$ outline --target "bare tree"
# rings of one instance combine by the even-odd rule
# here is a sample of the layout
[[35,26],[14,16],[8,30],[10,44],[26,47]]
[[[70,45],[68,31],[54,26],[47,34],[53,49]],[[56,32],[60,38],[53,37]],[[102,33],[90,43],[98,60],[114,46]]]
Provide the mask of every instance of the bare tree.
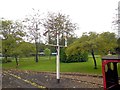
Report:
[[[56,37],[57,33],[58,32],[61,39],[61,43],[63,38],[68,38],[65,36],[69,36],[74,35],[74,31],[77,29],[77,25],[70,20],[69,15],[67,15],[60,13],[48,13],[48,15],[46,19],[44,20],[44,24],[43,25],[45,29],[46,35],[48,33],[49,34],[49,38],[47,39],[49,39],[49,43],[54,43],[55,44]],[[51,39],[53,40],[50,40]]]
[[34,41],[36,49],[36,55],[35,53],[36,62],[38,62],[38,51],[39,53],[38,48],[38,43],[41,36],[40,31],[40,27],[42,23],[41,22],[40,16],[41,17],[39,10],[35,11],[37,10],[33,9],[33,15],[28,15],[30,16],[26,17],[24,21],[25,27],[27,30],[27,34],[26,35],[28,39],[30,42]]
[[118,3],[118,8],[114,10],[118,11],[117,12],[116,14],[115,12],[115,17],[113,17],[114,19],[112,23],[113,23],[114,28],[117,32],[117,40],[118,48],[117,46],[116,50],[120,57],[120,0]]

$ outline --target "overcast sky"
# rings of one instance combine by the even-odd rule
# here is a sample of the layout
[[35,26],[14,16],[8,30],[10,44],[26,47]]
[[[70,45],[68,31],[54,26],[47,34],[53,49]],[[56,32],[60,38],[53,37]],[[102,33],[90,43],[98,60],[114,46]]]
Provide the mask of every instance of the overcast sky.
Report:
[[11,19],[13,20],[25,18],[25,15],[29,15],[31,12],[32,8],[39,9],[41,13],[47,13],[48,11],[55,12],[61,12],[67,15],[70,15],[70,17],[72,20],[72,22],[77,23],[79,26],[79,30],[75,33],[79,36],[84,32],[88,32],[92,31],[99,32],[108,31],[112,32],[114,31],[112,27],[113,16],[114,18],[116,13],[118,12],[114,9],[116,9],[118,5],[118,1],[120,0],[0,0],[0,8],[1,14],[0,12],[0,17],[3,17],[7,19]]

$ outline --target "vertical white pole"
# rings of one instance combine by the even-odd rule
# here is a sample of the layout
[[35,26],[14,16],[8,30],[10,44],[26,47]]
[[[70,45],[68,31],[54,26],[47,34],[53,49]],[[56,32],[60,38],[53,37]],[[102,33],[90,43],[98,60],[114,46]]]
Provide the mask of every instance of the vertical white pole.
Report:
[[65,47],[67,47],[67,33],[65,31]]
[[57,31],[57,55],[56,68],[56,74],[58,76],[56,76],[58,84],[60,81],[60,61],[59,56],[60,58],[60,53],[59,40],[59,31]]

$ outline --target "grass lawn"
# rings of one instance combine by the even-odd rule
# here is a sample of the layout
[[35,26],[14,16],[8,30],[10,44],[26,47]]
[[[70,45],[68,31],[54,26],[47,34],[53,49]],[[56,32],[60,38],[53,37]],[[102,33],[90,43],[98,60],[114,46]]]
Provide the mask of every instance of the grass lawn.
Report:
[[[35,62],[35,58],[33,57],[29,57],[25,58],[21,58],[19,61],[20,66],[16,69],[27,70],[41,71],[56,72],[56,57],[51,57],[51,60],[48,59],[48,57],[41,57],[39,58],[39,62],[37,63]],[[86,62],[66,63],[60,63],[60,71],[63,72],[77,72],[84,73],[97,74],[101,74],[102,70],[101,72],[101,58],[98,56],[96,56],[98,69],[94,69],[94,65],[93,60],[91,56],[89,56],[89,60]],[[2,64],[3,68],[7,68],[8,69],[12,68],[16,68],[16,64],[14,60],[12,62],[8,63],[6,63]]]
[[[41,56],[43,57],[39,57],[39,62],[37,63],[36,64],[35,59],[34,57],[20,58],[19,63],[20,64],[18,68],[17,69],[23,70],[27,70],[40,71],[52,72],[56,72],[56,59],[55,55],[53,58],[52,56],[50,61],[48,58],[49,57]],[[94,65],[93,60],[90,54],[89,56],[89,60],[87,62],[83,62],[69,63],[60,63],[60,71],[63,72],[78,72],[82,73],[97,74],[102,74],[101,66],[102,62],[101,64],[101,59],[99,55],[96,55],[97,65],[98,69],[94,69]],[[15,60],[11,61],[13,62],[7,63],[2,64],[2,68],[6,68],[8,69],[12,68],[12,69],[16,68],[16,65]],[[118,72],[120,77],[120,62],[119,64],[118,62],[118,66],[119,70],[118,68],[119,71]]]

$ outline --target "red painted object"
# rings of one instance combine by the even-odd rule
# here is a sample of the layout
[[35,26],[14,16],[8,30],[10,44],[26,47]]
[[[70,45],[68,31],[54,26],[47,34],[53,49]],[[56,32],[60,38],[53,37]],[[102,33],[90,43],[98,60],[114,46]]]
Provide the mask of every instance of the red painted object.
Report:
[[102,57],[102,68],[103,80],[104,90],[115,90],[117,88],[118,89],[119,87],[119,90],[120,90],[119,80],[118,73],[118,69],[117,64],[120,63],[120,58],[117,56],[111,56],[107,55],[109,56]]

